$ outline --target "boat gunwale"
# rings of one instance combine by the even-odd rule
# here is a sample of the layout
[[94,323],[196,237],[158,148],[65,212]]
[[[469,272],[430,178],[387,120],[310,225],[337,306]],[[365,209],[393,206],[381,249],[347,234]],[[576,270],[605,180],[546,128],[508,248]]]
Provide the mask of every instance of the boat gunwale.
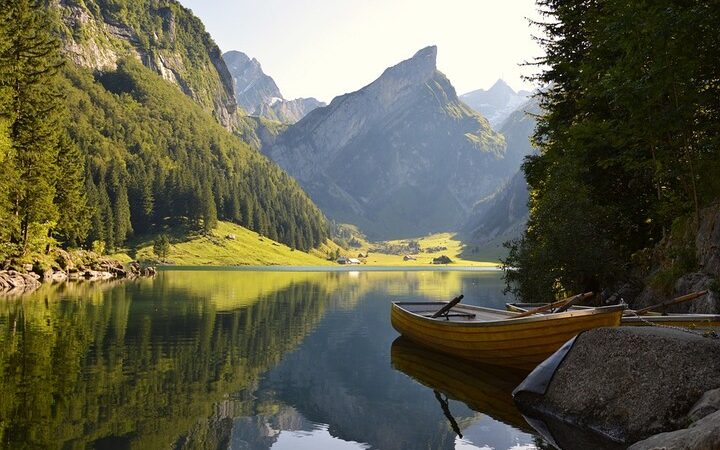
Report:
[[[660,313],[644,315],[633,315],[632,310],[628,310],[620,319],[625,322],[641,322],[645,321],[658,322],[720,322],[720,314],[692,313],[674,313],[660,314]],[[526,307],[534,305],[541,306],[545,304],[519,303],[506,303],[507,311],[519,313],[527,311]],[[578,311],[582,309],[589,309],[594,308],[587,306],[580,306],[573,310]]]
[[545,314],[539,314],[517,318],[512,317],[521,313],[519,313],[492,308],[472,305],[459,305],[455,307],[459,310],[482,311],[494,313],[499,313],[507,318],[501,318],[494,320],[475,321],[471,320],[463,321],[455,321],[447,320],[441,317],[435,318],[424,316],[401,307],[405,305],[444,305],[449,302],[393,302],[391,307],[418,320],[424,321],[427,323],[440,324],[445,326],[464,327],[492,327],[508,325],[521,324],[559,320],[575,317],[581,317],[612,313],[624,310],[627,305],[614,305],[598,307],[584,310],[570,310],[559,313]]

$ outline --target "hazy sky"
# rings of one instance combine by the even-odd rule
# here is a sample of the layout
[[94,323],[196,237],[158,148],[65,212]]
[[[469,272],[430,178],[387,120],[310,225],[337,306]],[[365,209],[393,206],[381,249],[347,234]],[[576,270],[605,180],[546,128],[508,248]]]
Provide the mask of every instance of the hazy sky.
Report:
[[386,68],[412,56],[419,49],[432,44],[438,45],[438,68],[448,76],[459,94],[480,88],[487,89],[499,78],[503,78],[515,89],[531,87],[519,77],[533,72],[532,68],[522,68],[517,65],[540,55],[541,51],[530,35],[538,33],[529,27],[526,17],[536,18],[534,0],[179,0],[203,20],[208,31],[223,51],[239,50],[259,60],[265,73],[273,77],[286,98],[315,97],[328,102],[335,96],[356,90],[373,81]]

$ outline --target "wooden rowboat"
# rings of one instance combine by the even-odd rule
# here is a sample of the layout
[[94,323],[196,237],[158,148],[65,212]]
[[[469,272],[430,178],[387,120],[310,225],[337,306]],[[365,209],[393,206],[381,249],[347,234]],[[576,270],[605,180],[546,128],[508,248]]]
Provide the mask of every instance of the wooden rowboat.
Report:
[[[637,315],[631,310],[626,310],[621,319],[620,326],[647,326],[658,325],[673,326],[696,329],[715,328],[720,328],[720,315],[710,314],[687,314],[679,313],[663,314],[656,312],[651,312],[641,315]],[[506,307],[508,311],[521,313],[544,305],[543,303],[507,303]],[[579,310],[586,309],[589,307],[577,306],[573,306],[570,310]]]
[[449,302],[393,302],[391,309],[391,323],[396,330],[409,339],[433,349],[465,359],[498,366],[511,367],[528,370],[533,368],[557,350],[568,340],[583,331],[595,328],[619,325],[624,306],[620,305],[515,318],[517,313],[490,308],[465,305],[455,305],[447,317],[430,317]]

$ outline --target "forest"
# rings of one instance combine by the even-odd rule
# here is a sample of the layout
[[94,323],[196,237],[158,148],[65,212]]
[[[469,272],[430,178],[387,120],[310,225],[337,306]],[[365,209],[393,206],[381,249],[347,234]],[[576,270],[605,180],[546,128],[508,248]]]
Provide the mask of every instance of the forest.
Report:
[[702,209],[716,202],[720,194],[720,35],[720,10],[714,2],[662,0],[647,2],[628,2],[616,0],[540,0],[538,4],[544,18],[539,24],[545,35],[538,38],[546,54],[535,62],[541,70],[534,80],[544,88],[538,98],[544,110],[533,138],[540,154],[527,158],[523,167],[530,189],[530,219],[522,238],[507,244],[510,250],[506,263],[508,288],[526,299],[541,301],[570,292],[583,292],[600,288],[613,289],[627,281],[647,275],[646,269],[660,253],[665,265],[651,280],[667,288],[680,274],[697,270],[695,238]]
[[70,63],[61,52],[60,20],[43,1],[23,0],[1,2],[0,29],[0,164],[3,169],[0,179],[0,258],[21,257],[44,251],[52,245],[93,248],[109,252],[121,247],[132,234],[156,233],[177,224],[207,232],[220,220],[231,221],[304,251],[319,245],[328,237],[326,219],[291,177],[218,123],[208,112],[173,86],[134,59],[120,60],[116,71],[94,72]]

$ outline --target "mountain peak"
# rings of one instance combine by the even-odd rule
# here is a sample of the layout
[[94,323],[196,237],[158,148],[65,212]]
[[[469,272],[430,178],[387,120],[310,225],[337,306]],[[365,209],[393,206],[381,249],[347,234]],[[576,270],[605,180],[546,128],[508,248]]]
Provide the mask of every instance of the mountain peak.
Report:
[[437,45],[432,45],[424,48],[415,53],[415,55],[410,59],[415,60],[426,60],[432,63],[433,66],[436,66],[437,52]]
[[402,83],[415,84],[420,84],[425,82],[434,76],[436,72],[437,46],[428,46],[415,53],[414,56],[395,65],[385,70],[380,78],[372,84],[389,80],[402,80]]
[[512,95],[515,95],[516,93],[504,80],[500,79],[498,79],[488,91],[489,92],[508,93]]

